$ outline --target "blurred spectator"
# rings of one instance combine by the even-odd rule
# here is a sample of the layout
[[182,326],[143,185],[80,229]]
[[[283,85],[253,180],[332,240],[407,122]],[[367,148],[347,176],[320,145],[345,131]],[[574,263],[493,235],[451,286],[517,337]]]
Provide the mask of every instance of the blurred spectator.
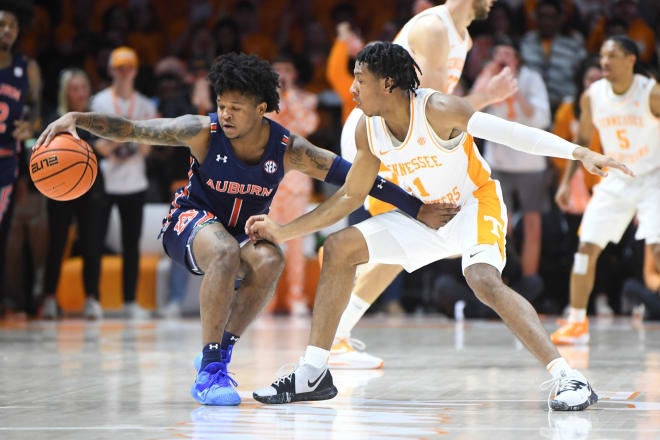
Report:
[[[316,96],[301,89],[296,83],[298,74],[294,61],[291,57],[280,55],[273,60],[273,67],[280,77],[280,113],[271,113],[267,116],[284,126],[292,132],[307,137],[316,130],[319,123],[319,117],[316,111],[317,105],[317,100]],[[303,238],[297,238],[286,243],[285,255],[286,263],[282,278],[287,286],[284,297],[276,296],[275,312],[290,312],[297,315],[308,313],[307,302],[304,297],[305,273],[305,257],[303,251]],[[281,182],[271,205],[270,214],[274,221],[285,224],[306,213],[312,190],[312,183],[309,177],[297,171],[289,171]]]
[[468,54],[462,75],[472,81],[475,80],[483,68],[490,60],[494,42],[497,37],[504,36],[512,38],[515,42],[519,39],[514,25],[512,10],[508,4],[500,1],[493,4],[487,19],[487,28],[482,30],[481,34],[472,30],[480,24],[478,21],[471,24],[470,30],[473,44]]
[[308,91],[315,93],[319,93],[329,87],[329,84],[326,77],[326,66],[329,48],[329,43],[327,35],[324,28],[317,22],[314,21],[306,23],[304,30],[306,37],[303,53],[305,58],[311,67],[311,74],[309,80],[305,82],[304,88]]
[[[83,260],[83,281],[86,299],[84,306],[83,316],[88,319],[101,319],[103,314],[99,301],[99,285],[101,254],[100,224],[104,201],[103,190],[103,176],[99,172],[93,185],[88,192],[75,200],[62,202],[49,199],[47,201],[49,239],[47,248],[45,277],[43,289],[43,303],[41,313],[42,319],[55,319],[59,315],[55,294],[59,279],[63,255],[69,236],[69,230],[75,215],[77,228],[77,240]],[[61,72],[57,111],[44,122],[44,127],[69,111],[81,112],[89,111],[89,101],[91,94],[91,83],[86,73],[79,69],[67,69]],[[92,145],[94,137],[88,131],[78,130],[81,139]]]
[[[640,61],[646,63],[650,61],[654,53],[655,39],[655,34],[653,30],[644,20],[639,14],[638,5],[636,0],[616,0],[613,3],[609,17],[620,21],[625,25],[625,29],[624,33],[637,43],[640,55]],[[607,38],[606,27],[608,22],[608,18],[602,17],[598,23],[593,27],[587,42],[587,47],[590,52],[597,52],[605,39]]]
[[[99,163],[104,176],[106,202],[102,218],[104,222],[102,230],[105,236],[112,206],[117,204],[121,220],[121,226],[123,265],[123,288],[124,310],[129,318],[146,318],[149,314],[136,303],[135,298],[139,265],[139,241],[141,233],[143,210],[148,182],[146,174],[145,157],[150,151],[149,146],[132,143],[118,143],[104,139],[98,139],[95,145],[99,154],[104,157]],[[134,81],[137,73],[138,59],[135,51],[127,47],[119,47],[111,53],[109,64],[110,71],[113,81],[111,86],[103,90],[93,97],[91,111],[116,114],[131,120],[150,119],[156,117],[156,110],[151,100],[134,90]]]
[[202,55],[191,59],[189,65],[189,74],[186,79],[190,84],[192,88],[191,103],[195,106],[197,114],[205,115],[215,110],[216,106],[215,100],[211,97],[215,95],[214,94],[207,79],[212,60]]
[[127,44],[135,49],[143,66],[154,67],[165,53],[168,42],[168,36],[164,34],[155,11],[153,4],[148,2],[134,4],[129,11],[132,18],[132,28],[127,37]]
[[351,28],[349,22],[344,21],[337,24],[337,37],[330,51],[327,63],[326,72],[326,76],[333,89],[340,97],[342,104],[342,123],[345,122],[348,116],[356,105],[350,92],[350,87],[353,81],[353,66],[355,62],[355,58],[364,45],[362,41]]
[[527,32],[521,42],[521,57],[524,64],[540,73],[546,84],[552,112],[556,109],[566,96],[574,96],[575,90],[574,79],[576,71],[586,55],[582,41],[559,34],[562,12],[561,7],[558,0],[540,0],[537,7],[538,30]]
[[[2,110],[2,124],[0,124],[0,315],[4,312],[4,294],[8,290],[4,280],[6,251],[15,203],[16,209],[14,229],[26,230],[23,226],[28,217],[21,214],[21,204],[25,208],[24,213],[30,212],[31,200],[26,200],[27,184],[24,177],[18,178],[20,165],[25,163],[22,148],[23,142],[31,138],[39,123],[41,108],[41,76],[39,67],[34,60],[28,60],[14,48],[22,30],[28,27],[33,17],[32,2],[15,0],[5,0],[0,3],[0,27],[2,31],[2,39],[0,43],[0,86],[8,92],[0,94],[0,103]],[[20,234],[21,239],[26,235]]]
[[238,27],[235,21],[229,18],[227,18],[217,22],[213,29],[213,39],[216,44],[216,50],[215,55],[216,57],[227,53],[234,52],[239,53],[241,50],[240,35]]
[[631,304],[633,308],[633,315],[639,318],[645,318],[651,320],[660,320],[660,269],[657,267],[653,257],[651,246],[646,244],[643,267],[643,283],[635,278],[628,279],[624,284],[622,291],[623,298]]
[[[509,217],[509,238],[514,227],[514,213],[522,214],[523,234],[520,257],[523,277],[538,278],[538,271],[541,252],[541,213],[549,209],[549,202],[546,184],[546,158],[517,151],[503,145],[487,141],[485,145],[485,158],[493,170],[493,178],[499,180]],[[510,37],[500,36],[495,40],[492,60],[484,69],[475,82],[474,91],[485,89],[490,79],[507,66],[518,80],[518,92],[504,101],[486,107],[485,112],[533,127],[544,129],[550,125],[551,117],[546,87],[540,74],[520,64],[520,56],[517,46]]]
[[[241,44],[243,52],[258,55],[262,58],[271,61],[277,52],[277,47],[270,36],[261,32],[259,26],[259,11],[252,1],[243,0],[238,2],[235,8],[234,17],[241,35]],[[313,35],[308,34],[308,38],[313,38]]]

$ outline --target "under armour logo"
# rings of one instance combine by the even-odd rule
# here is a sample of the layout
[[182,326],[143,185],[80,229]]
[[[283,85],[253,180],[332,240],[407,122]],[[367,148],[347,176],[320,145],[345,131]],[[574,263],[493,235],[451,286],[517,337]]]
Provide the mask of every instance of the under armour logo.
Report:
[[213,349],[217,350],[219,348],[219,344],[209,344],[209,347],[208,347],[210,350]]
[[240,338],[238,337],[232,336],[229,338],[231,339],[229,340],[233,342],[238,340]]
[[216,157],[216,161],[218,162],[222,161],[223,163],[227,163],[227,155],[223,156],[219,154]]
[[380,179],[377,186],[378,189],[383,189],[384,181],[383,179]]

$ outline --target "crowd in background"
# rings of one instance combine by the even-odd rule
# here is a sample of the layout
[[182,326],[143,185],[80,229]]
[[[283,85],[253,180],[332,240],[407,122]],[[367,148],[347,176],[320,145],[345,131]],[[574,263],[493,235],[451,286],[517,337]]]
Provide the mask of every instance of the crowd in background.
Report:
[[[206,114],[215,110],[215,98],[205,78],[214,57],[231,52],[255,53],[271,62],[282,78],[280,114],[267,115],[322,147],[340,154],[341,125],[354,106],[348,89],[352,80],[351,62],[365,42],[391,39],[411,16],[437,3],[423,0],[304,1],[282,0],[97,0],[34,1],[34,21],[22,31],[17,50],[38,63],[42,76],[42,127],[64,112],[90,110],[116,113],[129,118],[174,117],[185,113]],[[475,21],[469,29],[473,41],[459,86],[459,95],[478,88],[507,65],[518,77],[520,93],[484,111],[550,131],[572,141],[576,131],[576,98],[587,85],[601,77],[597,57],[600,45],[609,35],[626,34],[638,43],[642,67],[654,77],[660,69],[660,3],[650,0],[497,0],[487,21]],[[144,203],[169,203],[172,194],[188,176],[188,149],[120,144],[85,136],[104,163],[92,191],[68,205],[46,200],[33,188],[15,203],[12,240],[12,281],[2,285],[7,309],[57,317],[54,293],[69,226],[75,216],[79,238],[72,254],[83,254],[87,317],[101,317],[97,308],[99,267],[109,208],[118,205],[122,225],[140,225]],[[570,268],[577,245],[577,228],[595,179],[582,170],[572,180],[570,198],[559,208],[553,199],[565,162],[520,154],[503,146],[479,145],[503,187],[510,216],[504,279],[532,302],[540,313],[560,314],[567,303]],[[461,277],[460,260],[444,260],[407,275],[376,306],[388,311],[460,313],[470,317],[495,317],[495,313],[478,302]],[[600,259],[592,311],[603,314],[632,312],[641,293],[657,292],[659,286],[648,281],[654,266],[646,263],[644,244],[634,240],[634,222],[619,245],[610,245]],[[320,200],[328,190],[300,175],[290,173],[280,187],[271,214],[284,223],[304,212],[310,200]],[[286,248],[288,293],[273,310],[288,313],[306,313],[308,305],[301,292],[305,277],[302,242],[292,242]],[[129,317],[148,316],[135,302],[139,234],[156,232],[122,227],[123,286]],[[172,270],[170,316],[176,316],[188,274],[180,268]],[[591,147],[600,148],[597,137]]]

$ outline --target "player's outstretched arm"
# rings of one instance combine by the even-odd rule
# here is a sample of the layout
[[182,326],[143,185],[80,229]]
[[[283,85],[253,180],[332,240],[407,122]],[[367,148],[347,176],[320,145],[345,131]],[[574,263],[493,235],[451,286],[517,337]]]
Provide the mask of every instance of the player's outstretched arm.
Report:
[[61,132],[67,132],[79,139],[76,128],[82,128],[100,137],[119,142],[134,142],[152,145],[189,146],[194,149],[204,146],[208,143],[210,120],[209,116],[186,115],[175,118],[166,118],[137,121],[131,121],[116,115],[90,112],[86,113],[71,112],[64,115],[46,127],[38,139],[34,148],[38,148],[49,143],[55,135]]
[[[345,183],[329,198],[310,212],[285,225],[279,225],[275,223],[266,215],[251,216],[246,223],[245,230],[252,240],[265,239],[279,243],[314,232],[335,223],[359,207],[367,196],[378,174],[380,163],[379,159],[371,154],[367,143],[365,123],[363,119],[358,126],[356,135],[357,153],[355,160],[347,175]],[[321,172],[314,171],[309,173],[309,167],[299,164],[301,170],[307,170],[309,175],[316,178],[324,177],[327,171]],[[324,168],[328,166],[330,155],[322,159],[316,158],[316,162],[322,163]],[[285,166],[291,166],[291,157],[285,160]]]
[[453,129],[464,131],[476,137],[506,145],[516,150],[532,154],[579,160],[589,172],[602,176],[607,176],[605,168],[615,168],[632,177],[634,175],[624,164],[583,147],[567,141],[549,132],[480,112],[475,112],[463,98],[445,95],[435,94],[427,101],[427,118],[437,134],[449,133]]

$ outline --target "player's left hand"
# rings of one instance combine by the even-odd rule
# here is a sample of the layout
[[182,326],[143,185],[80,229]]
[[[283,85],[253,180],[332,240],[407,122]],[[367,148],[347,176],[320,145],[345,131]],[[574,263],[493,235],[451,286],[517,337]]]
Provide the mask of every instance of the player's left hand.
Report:
[[634,173],[624,164],[616,160],[595,152],[584,147],[581,147],[576,149],[573,154],[574,158],[581,161],[585,169],[591,173],[602,177],[606,177],[607,173],[606,169],[611,168],[618,169],[628,176],[634,177]]
[[460,211],[460,207],[455,204],[447,203],[436,203],[432,204],[428,204],[422,205],[416,219],[433,229],[438,229],[446,224]]
[[16,120],[14,126],[15,126],[14,130],[12,134],[13,138],[20,142],[30,139],[33,135],[33,125],[31,121]]
[[249,238],[254,241],[261,240],[267,240],[279,245],[284,241],[280,234],[282,226],[273,221],[268,215],[262,214],[260,215],[251,216],[247,221],[245,225],[245,233],[248,234]]

